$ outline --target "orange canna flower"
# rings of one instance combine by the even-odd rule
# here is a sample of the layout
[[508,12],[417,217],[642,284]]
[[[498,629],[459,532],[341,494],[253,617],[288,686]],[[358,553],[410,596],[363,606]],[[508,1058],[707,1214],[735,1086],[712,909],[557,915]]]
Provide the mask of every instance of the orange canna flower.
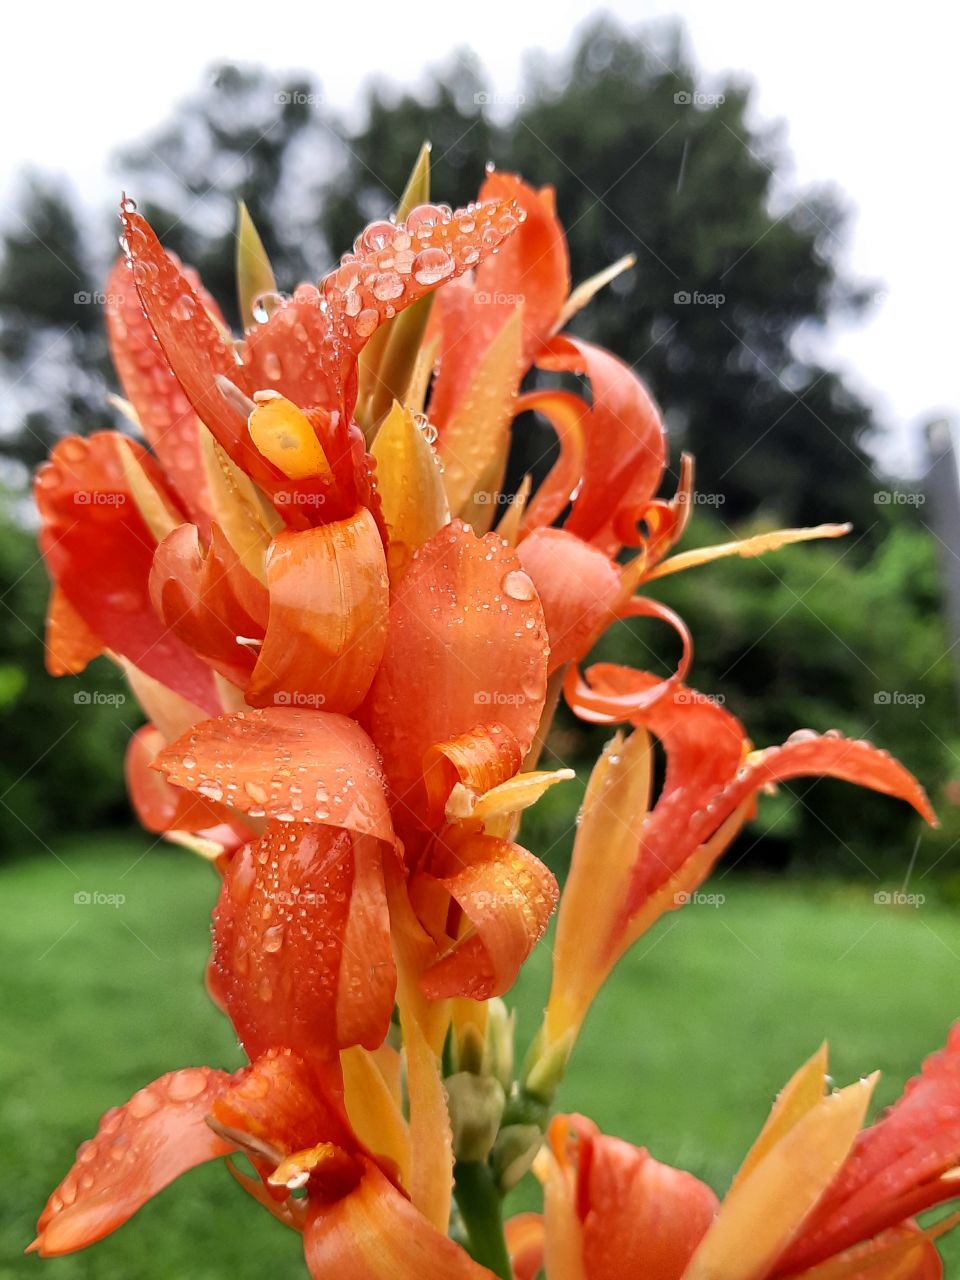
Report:
[[518,1280],[544,1272],[546,1280],[616,1280],[625,1275],[642,1275],[649,1280],[902,1280],[936,1280],[943,1272],[933,1240],[955,1221],[951,1217],[924,1231],[913,1222],[914,1214],[960,1196],[956,1170],[960,1156],[960,1025],[953,1027],[946,1048],[930,1058],[893,1107],[872,1126],[861,1128],[876,1076],[836,1092],[825,1092],[827,1061],[825,1046],[786,1085],[723,1201],[691,1175],[658,1163],[645,1150],[603,1135],[582,1116],[557,1116],[551,1124],[549,1146],[539,1160],[538,1172],[545,1185],[545,1215],[527,1215],[509,1224],[507,1234]]
[[[683,906],[700,886],[752,814],[760,790],[803,775],[840,778],[907,801],[930,823],[936,820],[922,787],[904,767],[867,742],[847,740],[836,733],[797,732],[784,745],[754,752],[742,726],[732,714],[706,696],[679,684],[665,693],[656,677],[609,664],[592,666],[585,681],[578,677],[577,710],[600,724],[629,719],[635,729],[627,738],[618,733],[595,766],[587,791],[559,915],[553,957],[553,981],[531,1087],[549,1089],[598,990],[626,950],[667,911]],[[662,792],[651,807],[653,777],[651,735],[660,741],[667,755]]]

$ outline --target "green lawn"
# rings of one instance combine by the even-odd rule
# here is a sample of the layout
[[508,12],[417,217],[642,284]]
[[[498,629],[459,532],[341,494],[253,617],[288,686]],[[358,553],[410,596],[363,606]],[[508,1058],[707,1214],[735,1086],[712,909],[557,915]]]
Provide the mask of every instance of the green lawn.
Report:
[[[55,1280],[127,1280],[151,1277],[229,1280],[300,1274],[296,1238],[257,1209],[217,1165],[195,1171],[143,1210],[132,1223],[90,1252],[47,1263],[19,1256],[46,1196],[69,1166],[77,1143],[93,1132],[100,1113],[163,1071],[192,1062],[234,1067],[241,1059],[227,1023],[208,1002],[199,981],[208,945],[207,917],[215,892],[215,873],[188,854],[140,841],[109,838],[3,868],[3,928],[0,934],[0,977],[7,1029],[0,1045],[1,1278],[43,1273]],[[721,907],[691,906],[670,917],[631,954],[594,1010],[563,1091],[562,1106],[588,1112],[606,1129],[647,1145],[659,1158],[684,1164],[721,1189],[759,1126],[776,1089],[825,1036],[832,1042],[834,1077],[844,1083],[877,1066],[883,1070],[880,1099],[889,1102],[924,1055],[943,1042],[960,986],[960,918],[933,903],[902,909],[874,905],[874,886],[817,887],[807,882],[759,881],[729,876],[710,885],[727,896]],[[523,1037],[530,1034],[545,993],[550,952],[541,946],[515,993]],[[74,903],[77,892],[125,896],[121,906]]]

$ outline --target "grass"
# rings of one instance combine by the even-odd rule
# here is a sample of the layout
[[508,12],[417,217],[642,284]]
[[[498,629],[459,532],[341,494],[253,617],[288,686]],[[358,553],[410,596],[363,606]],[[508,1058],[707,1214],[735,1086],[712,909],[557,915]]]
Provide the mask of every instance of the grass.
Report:
[[[0,1042],[0,1278],[43,1274],[53,1280],[188,1276],[193,1280],[241,1280],[301,1273],[296,1238],[254,1207],[219,1165],[196,1170],[151,1203],[127,1226],[89,1252],[45,1263],[20,1256],[40,1207],[103,1112],[164,1071],[194,1062],[233,1067],[242,1060],[229,1026],[206,999],[200,980],[208,946],[207,919],[216,891],[214,872],[188,855],[133,838],[77,843],[53,856],[9,864],[2,870],[4,922],[0,937],[0,981],[7,1033]],[[730,878],[716,879],[710,888],[726,896],[721,906],[693,905],[671,916],[629,956],[593,1011],[561,1096],[562,1107],[587,1112],[609,1131],[646,1145],[661,1159],[682,1164],[722,1189],[757,1130],[779,1085],[828,1036],[835,1078],[844,1083],[878,1066],[884,1073],[878,1098],[888,1103],[925,1055],[942,1043],[954,1012],[949,996],[960,980],[960,919],[936,904],[900,909],[874,905],[874,887]],[[514,994],[524,1044],[535,1028],[549,975],[549,938],[534,956]],[[79,892],[125,896],[122,905],[74,902]],[[960,1263],[960,1248],[950,1245],[950,1260]]]

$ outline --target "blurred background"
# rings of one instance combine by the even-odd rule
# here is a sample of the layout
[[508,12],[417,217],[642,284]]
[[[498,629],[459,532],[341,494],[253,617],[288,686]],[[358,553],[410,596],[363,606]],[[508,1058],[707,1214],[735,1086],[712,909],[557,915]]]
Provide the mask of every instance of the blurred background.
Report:
[[[573,325],[635,366],[665,410],[675,475],[681,448],[696,454],[698,501],[687,547],[786,525],[852,520],[849,538],[695,571],[657,586],[691,626],[697,645],[692,684],[724,700],[762,747],[803,726],[867,737],[905,760],[929,789],[943,826],[926,832],[898,805],[830,783],[784,788],[762,811],[710,885],[721,903],[672,916],[629,961],[598,1007],[562,1102],[723,1186],[787,1073],[829,1034],[840,1078],[883,1067],[887,1100],[945,1033],[960,972],[960,777],[957,723],[960,646],[960,491],[952,448],[960,399],[953,348],[958,290],[943,122],[953,110],[944,15],[922,0],[904,23],[818,2],[777,21],[757,5],[550,5],[412,15],[382,6],[337,13],[290,3],[280,13],[165,5],[161,18],[83,6],[48,38],[43,15],[23,16],[36,56],[4,71],[6,134],[0,160],[0,720],[0,872],[6,888],[0,971],[10,1023],[0,1048],[0,1106],[8,1169],[0,1276],[25,1274],[35,1260],[15,1260],[39,1206],[102,1111],[152,1076],[188,1061],[238,1062],[236,1045],[199,988],[213,873],[132,828],[122,786],[122,750],[140,718],[105,661],[74,680],[53,681],[42,671],[46,577],[35,548],[29,476],[59,435],[118,426],[103,325],[103,280],[116,249],[118,195],[125,190],[232,314],[235,204],[246,200],[284,289],[323,273],[365,222],[391,210],[424,138],[432,141],[433,196],[457,206],[475,197],[487,161],[555,188],[577,282],[629,252],[638,259]],[[235,1224],[242,1194],[219,1169],[196,1172],[97,1252],[44,1266],[56,1276],[246,1276],[296,1268],[294,1243],[271,1221]],[[525,841],[563,874],[584,779],[604,737],[561,717],[549,748],[578,769],[578,784],[552,791],[526,824]],[[609,634],[602,655],[657,670],[674,658],[642,622]],[[518,989],[522,1026],[531,1026],[547,980],[548,947]],[[549,432],[529,423],[530,458],[543,454]]]

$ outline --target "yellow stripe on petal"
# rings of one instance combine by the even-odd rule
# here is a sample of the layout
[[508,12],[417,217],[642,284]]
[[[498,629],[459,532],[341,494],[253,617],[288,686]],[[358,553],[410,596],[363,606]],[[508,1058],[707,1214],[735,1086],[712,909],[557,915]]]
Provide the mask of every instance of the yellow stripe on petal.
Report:
[[201,424],[199,428],[200,451],[211,499],[212,515],[246,570],[261,583],[266,583],[265,557],[273,535],[283,527],[281,519],[253,483],[231,460],[209,431]]
[[377,1061],[379,1050],[371,1052],[357,1046],[341,1052],[340,1058],[343,1072],[344,1102],[350,1123],[359,1140],[379,1155],[386,1156],[396,1164],[405,1188],[410,1190],[411,1156],[410,1130],[399,1105]]
[[747,1155],[730,1188],[729,1195],[743,1182],[800,1120],[822,1100],[825,1094],[828,1065],[828,1048],[825,1042],[819,1049],[794,1075],[779,1094],[762,1131]]
[[748,558],[778,550],[788,545],[815,540],[842,537],[849,533],[852,527],[849,523],[841,524],[823,524],[813,527],[778,530],[744,539],[683,552],[662,562],[646,575],[646,582],[723,558],[734,556]]
[[299,408],[284,397],[270,394],[269,398],[260,398],[248,421],[249,434],[258,451],[293,481],[321,476],[332,477],[331,468],[311,422]]
[[123,470],[125,480],[138,510],[153,537],[159,543],[174,529],[184,522],[184,517],[171,505],[149,477],[127,440],[118,435],[116,441],[117,454]]
[[553,976],[545,1026],[548,1039],[552,1044],[578,1028],[590,1004],[613,965],[611,929],[623,907],[624,891],[637,856],[641,826],[649,806],[652,774],[652,752],[648,733],[638,728],[625,741],[619,733],[607,745],[591,774],[582,808],[569,875],[561,898],[554,949]]
[[491,524],[496,494],[480,489],[483,482],[499,473],[509,445],[510,431],[522,371],[520,359],[523,310],[517,309],[510,316],[490,346],[459,404],[454,417],[445,429],[440,442],[440,454],[444,467],[444,483],[451,512],[469,519],[469,510],[482,507]]
[[684,1274],[684,1280],[762,1280],[793,1239],[829,1184],[833,1181],[849,1154],[864,1119],[877,1077],[873,1076],[826,1097],[808,1110],[730,1192]]
[[388,567],[394,586],[406,569],[415,551],[450,520],[441,472],[435,452],[409,410],[394,402],[373,443],[371,451],[377,465],[377,484],[384,518],[389,530]]

